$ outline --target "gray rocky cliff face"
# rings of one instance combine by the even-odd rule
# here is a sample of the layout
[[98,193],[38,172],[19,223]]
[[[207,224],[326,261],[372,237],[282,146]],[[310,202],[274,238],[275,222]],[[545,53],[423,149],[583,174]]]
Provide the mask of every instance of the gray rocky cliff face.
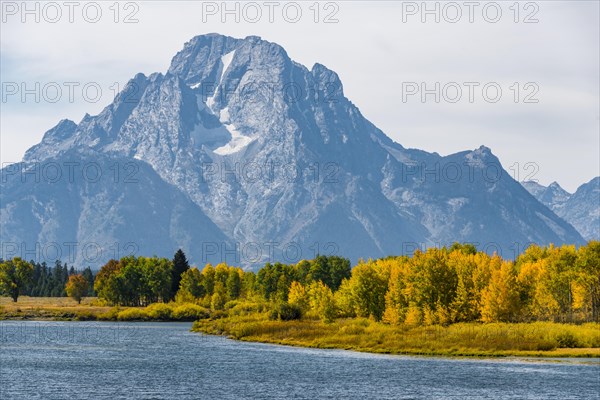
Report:
[[[95,192],[81,182],[42,186],[24,184],[15,178],[2,183],[2,241],[31,243],[67,237],[80,242],[91,236],[100,242],[136,240],[145,243],[144,254],[171,255],[180,246],[199,264],[207,260],[207,253],[215,260],[251,266],[266,261],[294,262],[320,254],[340,254],[353,259],[385,256],[424,246],[463,241],[478,243],[480,247],[511,257],[515,243],[583,243],[578,232],[537,200],[507,174],[490,150],[484,147],[443,157],[396,144],[361,114],[360,110],[345,97],[339,75],[320,64],[307,68],[291,60],[282,47],[254,36],[241,39],[212,34],[192,38],[174,58],[166,74],[136,75],[117,98],[97,116],[86,115],[81,122],[63,121],[46,133],[42,141],[26,153],[22,166],[53,160],[60,163],[76,154],[82,161],[115,160],[122,165],[133,163],[139,174],[138,187],[101,186],[102,190]],[[226,252],[237,245],[237,257]]]

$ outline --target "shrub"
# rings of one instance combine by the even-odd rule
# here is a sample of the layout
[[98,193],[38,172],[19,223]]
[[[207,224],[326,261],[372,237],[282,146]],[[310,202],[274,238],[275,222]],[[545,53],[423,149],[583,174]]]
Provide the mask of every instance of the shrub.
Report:
[[148,315],[144,309],[134,308],[129,308],[118,313],[117,318],[120,321],[135,321],[146,320],[148,319]]
[[225,299],[220,293],[216,292],[212,295],[211,302],[211,308],[214,310],[223,310],[225,302]]
[[74,319],[78,321],[92,321],[97,319],[96,315],[93,312],[89,311],[80,311],[78,312],[77,312]]
[[228,316],[227,312],[219,310],[215,310],[217,311],[212,311],[210,314],[210,318],[211,320],[215,320],[228,317]]
[[200,299],[196,302],[201,306],[207,309],[210,309],[211,305],[212,296],[211,295],[207,295],[201,299]]
[[117,317],[120,311],[119,307],[118,306],[112,308],[106,312],[104,313],[99,314],[97,317],[98,320],[111,321],[117,320]]
[[156,303],[150,305],[146,308],[146,312],[149,318],[155,320],[171,320],[173,311],[170,306],[164,303]]
[[247,315],[255,313],[263,312],[263,305],[258,303],[252,302],[239,302],[229,311],[230,315]]
[[191,303],[195,301],[196,301],[196,299],[193,295],[188,292],[183,290],[179,290],[176,295],[175,298],[175,302],[180,303]]
[[94,298],[89,301],[89,305],[92,306],[102,307],[110,305],[105,299],[95,298]]
[[176,320],[189,321],[194,321],[198,319],[208,318],[209,314],[208,310],[196,304],[187,303],[176,307],[172,310],[172,318]]
[[282,303],[271,311],[269,318],[272,320],[278,319],[284,321],[297,320],[301,318],[302,314],[301,309],[299,306],[286,303]]
[[537,344],[536,349],[539,351],[547,351],[554,350],[556,347],[556,343],[552,341],[544,340],[542,340]]
[[563,332],[557,335],[556,340],[560,348],[573,348],[582,347],[578,340],[572,333],[567,331],[568,332]]
[[340,328],[339,333],[342,335],[359,335],[364,333],[366,329],[362,326],[358,325],[350,325],[348,326],[344,326]]
[[224,310],[229,310],[237,306],[239,302],[236,300],[233,300],[226,302],[224,306]]

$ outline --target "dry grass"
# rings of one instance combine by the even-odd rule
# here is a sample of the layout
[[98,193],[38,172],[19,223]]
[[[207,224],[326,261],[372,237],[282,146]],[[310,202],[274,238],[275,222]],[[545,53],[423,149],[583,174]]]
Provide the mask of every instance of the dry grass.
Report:
[[84,298],[80,304],[68,297],[29,297],[23,296],[15,303],[9,298],[0,296],[0,319],[27,320],[97,320],[142,321],[146,320],[167,321],[190,321],[208,317],[209,310],[195,304],[181,303],[171,303],[167,304],[161,303],[154,304],[147,307],[113,307],[104,304],[96,298]]
[[90,297],[82,299],[81,305],[78,305],[76,301],[68,297],[37,297],[19,296],[17,303],[13,302],[11,298],[7,297],[0,297],[0,306],[4,307],[7,309],[19,308],[24,309],[29,309],[39,307],[65,307],[90,306],[98,303],[98,299],[95,297]]
[[80,304],[68,297],[33,297],[21,296],[15,304],[10,297],[0,297],[0,319],[96,319],[96,316],[108,312],[111,308],[110,306],[102,305],[98,302],[97,298],[84,298]]
[[[319,348],[335,348],[377,353],[452,356],[476,356],[481,357],[500,356],[547,357],[600,357],[600,325],[592,323],[576,325],[541,322],[515,324],[499,323],[491,324],[465,323],[446,326],[392,326],[365,319],[339,319],[330,324],[307,318],[295,321],[273,321],[268,319],[268,309],[259,304],[241,302],[230,310],[210,313],[210,318],[197,321],[194,325],[194,330],[212,334],[224,334],[239,340]],[[209,310],[195,310],[199,306],[182,304],[154,305],[147,308],[112,307],[103,305],[95,298],[84,299],[80,305],[70,298],[43,298],[21,297],[17,303],[6,297],[0,297],[0,319],[105,320],[157,319],[168,320],[166,316],[175,313],[188,315],[193,306],[196,317],[206,318]]]
[[[511,356],[534,357],[600,357],[600,326],[596,324],[572,325],[549,323],[507,324],[481,324],[475,323],[455,324],[447,327],[437,326],[424,327],[420,326],[391,326],[364,319],[341,319],[329,324],[316,320],[284,321],[269,321],[265,314],[260,315],[232,316],[220,319],[197,321],[194,325],[194,330],[212,334],[224,334],[239,340],[308,347],[345,349],[366,352],[396,354],[484,357]],[[561,342],[577,348],[561,348]]]

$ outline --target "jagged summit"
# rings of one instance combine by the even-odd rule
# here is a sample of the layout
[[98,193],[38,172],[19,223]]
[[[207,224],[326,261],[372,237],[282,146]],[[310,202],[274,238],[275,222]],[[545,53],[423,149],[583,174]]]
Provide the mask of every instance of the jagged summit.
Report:
[[[219,243],[256,244],[263,250],[257,259],[244,259],[241,250],[236,264],[255,265],[267,259],[290,262],[320,254],[335,253],[357,259],[407,252],[417,247],[460,241],[476,242],[482,250],[492,243],[509,258],[515,243],[583,243],[575,229],[533,198],[503,168],[487,146],[446,156],[415,149],[407,149],[395,142],[362,115],[358,107],[345,97],[339,75],[317,62],[310,70],[290,59],[283,47],[254,36],[239,39],[216,34],[194,36],[173,58],[167,73],[136,74],[114,101],[95,116],[86,115],[79,124],[63,120],[25,154],[24,163],[48,160],[63,161],[73,157],[107,158],[144,165],[142,183],[154,187],[144,199],[135,199],[141,192],[129,191],[125,197],[107,187],[102,193],[94,192],[88,182],[76,182],[68,187],[69,203],[87,205],[64,210],[54,204],[67,187],[31,185],[16,191],[19,181],[10,179],[2,184],[1,221],[28,220],[25,231],[3,223],[1,232],[4,237],[29,243],[63,235],[79,240],[114,241],[113,224],[126,222],[138,207],[150,213],[147,218],[132,217],[131,230],[124,230],[122,241],[130,234],[142,242],[158,222],[169,243],[179,243],[194,261],[201,263],[207,238],[214,237]],[[157,188],[171,193],[181,212],[174,216],[169,208],[156,207]],[[103,215],[113,216],[91,232],[86,226]],[[116,205],[114,214],[103,208],[88,207],[96,202]],[[18,209],[24,196],[34,200],[35,207]],[[210,253],[213,260],[224,259],[220,251]],[[295,250],[295,259],[285,256],[291,245]],[[266,250],[272,242],[279,243],[272,252]],[[179,227],[183,220],[192,226]],[[196,215],[188,220],[181,216]]]
[[565,190],[555,181],[546,187],[536,182],[523,182],[523,185],[532,195],[566,221],[573,225],[582,235],[587,240],[600,240],[600,177],[597,177],[579,187],[573,195]]

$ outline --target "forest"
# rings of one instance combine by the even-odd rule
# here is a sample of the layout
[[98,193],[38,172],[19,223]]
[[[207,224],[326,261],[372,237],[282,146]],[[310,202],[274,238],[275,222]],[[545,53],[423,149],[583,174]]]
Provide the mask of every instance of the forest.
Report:
[[208,264],[201,269],[190,266],[182,250],[177,251],[173,259],[131,256],[107,262],[94,277],[89,268],[79,272],[58,262],[52,269],[43,264],[33,264],[17,258],[0,263],[0,291],[16,300],[19,295],[40,296],[65,296],[70,293],[76,300],[97,294],[99,301],[112,305],[135,307],[159,303],[192,303],[212,311],[226,310],[243,303],[256,304],[269,311],[271,319],[290,320],[308,317],[330,322],[338,318],[362,317],[393,325],[445,325],[462,322],[520,322],[543,321],[566,322],[598,322],[600,302],[600,242],[592,241],[584,246],[531,246],[513,261],[479,252],[472,245],[456,243],[449,247],[418,250],[411,256],[392,256],[375,260],[362,260],[352,269],[349,260],[338,256],[318,256],[312,260],[303,260],[295,264],[267,263],[256,273],[222,263],[215,266]]
[[80,271],[57,259],[53,267],[49,267],[46,262],[38,263],[33,261],[27,262],[19,258],[15,258],[7,261],[0,260],[0,293],[14,298],[19,296],[44,297],[63,297],[67,296],[66,286],[71,276],[81,275],[85,280],[87,284],[85,292],[85,296],[96,296],[93,289],[94,279],[94,273],[89,266]]

